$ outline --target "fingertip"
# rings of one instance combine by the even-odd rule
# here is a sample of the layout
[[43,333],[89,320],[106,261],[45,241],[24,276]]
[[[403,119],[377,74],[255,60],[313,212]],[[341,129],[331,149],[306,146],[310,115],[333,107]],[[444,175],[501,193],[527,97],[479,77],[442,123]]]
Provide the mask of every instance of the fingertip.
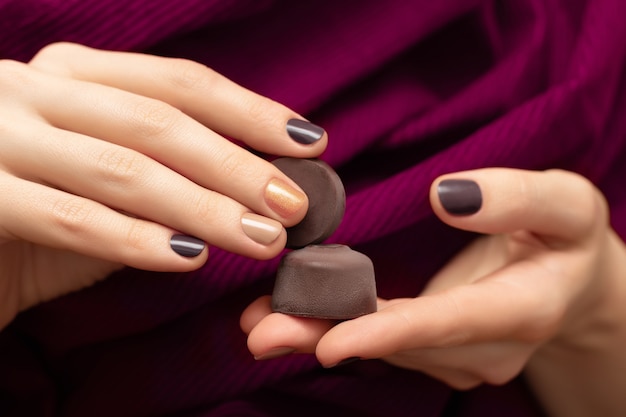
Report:
[[170,248],[176,257],[176,263],[170,267],[179,272],[185,272],[195,270],[199,268],[207,262],[209,254],[208,245],[203,241],[193,236],[175,233],[170,237],[169,244]]
[[185,258],[194,258],[198,256],[205,250],[206,246],[205,242],[199,239],[192,236],[180,234],[174,234],[170,239],[170,246],[173,251],[179,255]]
[[434,182],[431,188],[431,201],[434,207],[440,213],[444,213],[451,216],[470,216],[479,212],[483,204],[483,197],[480,185],[473,179],[465,177],[461,174],[454,177],[444,177],[440,178]]
[[309,203],[308,197],[301,187],[277,168],[273,167],[275,171],[273,176],[268,182],[265,187],[263,197],[266,204],[270,211],[281,220],[281,223],[288,227],[296,224],[302,220],[308,211]]
[[[125,242],[112,249],[111,259],[118,261],[130,267],[157,272],[189,272],[200,268],[206,263],[209,257],[209,248],[205,242],[192,236],[177,233],[171,234],[165,244],[163,237],[168,231],[164,230],[160,233],[154,230],[155,235],[146,237],[142,244],[129,244]],[[156,248],[154,244],[157,240],[161,242]]]
[[232,250],[249,257],[259,260],[268,260],[278,256],[285,247],[287,240],[287,234],[285,229],[281,227],[278,237],[270,243],[259,242],[247,236],[248,240],[249,241],[243,244],[243,249],[237,250]]
[[492,186],[489,176],[497,173],[486,170],[475,170],[452,173],[441,176],[434,180],[431,186],[429,195],[432,209],[439,219],[450,226],[464,230],[478,232],[489,232],[491,227],[493,207],[493,191],[490,187]]
[[261,319],[251,330],[248,336],[248,347],[251,353],[256,357],[261,357],[277,348],[283,348],[288,347],[295,351],[302,353],[311,353],[315,351],[315,347],[322,336],[332,327],[333,323],[327,320],[315,319],[291,316],[280,313],[272,312]]
[[282,224],[276,220],[250,212],[245,212],[241,217],[241,229],[246,237],[250,239],[263,252],[267,252],[268,255],[275,254],[283,248],[286,240],[286,232]]
[[245,308],[240,317],[240,327],[244,333],[249,334],[253,328],[257,326],[260,321],[267,316],[272,313],[271,306],[271,296],[266,295],[258,298]]
[[284,156],[289,156],[303,158],[313,158],[322,154],[326,148],[328,143],[328,134],[325,129],[299,116],[294,116],[288,119],[285,125],[285,130],[290,141],[288,148],[283,152]]
[[297,143],[303,145],[311,145],[317,143],[325,134],[325,130],[321,127],[303,119],[297,118],[290,118],[286,124],[286,130],[291,139]]

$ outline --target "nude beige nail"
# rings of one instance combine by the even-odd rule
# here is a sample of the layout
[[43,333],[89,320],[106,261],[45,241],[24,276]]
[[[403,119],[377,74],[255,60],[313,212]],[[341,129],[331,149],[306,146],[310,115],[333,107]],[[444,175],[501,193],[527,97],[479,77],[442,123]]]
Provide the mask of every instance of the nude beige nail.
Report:
[[301,191],[296,189],[284,181],[276,178],[270,181],[266,187],[264,196],[267,204],[272,210],[281,216],[287,218],[299,211],[306,202],[307,196]]
[[252,213],[245,213],[241,219],[242,229],[247,236],[256,242],[265,245],[267,245],[275,241],[278,237],[283,229],[282,224],[274,220]]

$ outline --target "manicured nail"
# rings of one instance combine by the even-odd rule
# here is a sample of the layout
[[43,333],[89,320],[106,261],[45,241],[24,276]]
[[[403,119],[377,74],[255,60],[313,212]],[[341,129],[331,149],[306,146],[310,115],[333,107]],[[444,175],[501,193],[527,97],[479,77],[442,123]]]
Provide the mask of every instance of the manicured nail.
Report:
[[275,241],[283,229],[282,224],[274,220],[252,213],[245,213],[241,219],[242,228],[245,234],[253,240],[258,243],[265,245],[269,244]]
[[335,367],[347,365],[361,360],[361,358],[359,357],[349,357],[335,364],[326,366],[326,368],[333,368]]
[[272,179],[268,184],[265,190],[265,201],[272,210],[284,218],[288,218],[302,208],[302,206],[306,203],[307,197],[303,192],[296,189],[282,180],[278,179]]
[[182,256],[188,258],[197,256],[204,250],[205,246],[204,242],[194,237],[180,234],[176,234],[171,237],[170,241],[170,245],[173,251]]
[[253,357],[257,360],[265,360],[272,359],[288,355],[296,351],[296,349],[289,347],[278,347],[272,349],[264,354]]
[[306,121],[298,119],[290,119],[287,123],[286,128],[289,135],[293,140],[301,144],[306,144],[304,145],[312,144],[320,140],[324,133],[324,129],[318,126]]
[[482,205],[482,194],[480,188],[476,182],[469,180],[450,179],[441,181],[438,186],[437,190],[440,201],[445,210],[450,214],[455,215],[468,215],[473,214],[479,211]]

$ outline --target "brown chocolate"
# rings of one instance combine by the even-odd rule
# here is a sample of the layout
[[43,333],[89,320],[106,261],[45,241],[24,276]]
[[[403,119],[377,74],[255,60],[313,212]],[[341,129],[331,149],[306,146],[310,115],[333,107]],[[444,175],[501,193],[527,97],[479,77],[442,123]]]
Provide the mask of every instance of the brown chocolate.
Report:
[[272,163],[300,186],[309,199],[309,207],[307,213],[302,221],[296,225],[287,229],[287,247],[292,249],[301,248],[311,244],[321,243],[333,233],[339,225],[344,213],[346,200],[344,187],[338,175],[329,165],[318,159],[302,159],[285,157],[276,159]]
[[344,320],[375,312],[377,308],[376,285],[373,264],[367,256],[344,245],[330,244],[332,245],[313,245],[291,252],[284,256],[278,270],[272,300],[272,310],[297,316]]

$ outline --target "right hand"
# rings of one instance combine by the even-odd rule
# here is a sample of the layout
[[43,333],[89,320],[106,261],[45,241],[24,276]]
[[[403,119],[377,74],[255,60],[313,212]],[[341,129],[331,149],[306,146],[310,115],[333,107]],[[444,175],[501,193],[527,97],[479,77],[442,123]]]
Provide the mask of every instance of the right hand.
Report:
[[[300,188],[271,164],[221,136],[237,139],[260,152],[297,157],[316,157],[326,148],[327,134],[312,144],[301,144],[291,139],[286,130],[288,119],[304,119],[286,107],[244,89],[202,65],[190,61],[129,53],[101,51],[63,42],[45,47],[28,64],[5,60],[0,62],[0,285],[0,329],[20,311],[41,302],[92,284],[125,265],[154,271],[185,271],[199,268],[208,258],[207,244],[258,259],[274,257],[285,247],[285,228],[300,221],[309,205]],[[189,236],[196,249],[183,256],[170,244],[173,236]]]

